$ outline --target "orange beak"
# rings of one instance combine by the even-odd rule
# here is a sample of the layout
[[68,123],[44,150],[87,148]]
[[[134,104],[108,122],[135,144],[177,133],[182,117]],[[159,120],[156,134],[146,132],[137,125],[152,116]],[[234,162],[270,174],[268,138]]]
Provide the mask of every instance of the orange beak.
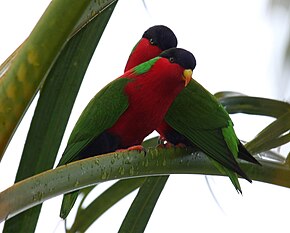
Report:
[[183,72],[183,73],[182,77],[185,82],[185,88],[191,80],[192,79],[192,75],[193,71],[190,69],[185,69]]

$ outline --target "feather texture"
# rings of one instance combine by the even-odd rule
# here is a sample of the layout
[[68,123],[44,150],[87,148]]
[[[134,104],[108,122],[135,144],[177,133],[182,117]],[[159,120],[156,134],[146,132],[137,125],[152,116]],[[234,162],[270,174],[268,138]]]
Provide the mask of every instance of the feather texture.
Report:
[[[145,137],[153,131],[163,120],[168,109],[176,97],[188,82],[188,77],[184,78],[183,74],[185,70],[193,69],[195,65],[195,57],[189,52],[182,49],[175,49],[162,53],[159,57],[154,58],[131,69],[102,89],[89,103],[81,115],[74,128],[68,141],[67,146],[59,163],[61,165],[80,159],[134,146],[141,144]],[[77,191],[64,195],[63,201],[61,209],[61,217],[65,219],[72,207],[77,197]],[[175,63],[170,59],[174,57]]]
[[[204,152],[214,161],[213,164],[219,171],[228,176],[237,190],[241,192],[237,174],[251,182],[251,180],[242,170],[236,160],[240,155],[248,161],[259,164],[246,150],[239,141],[235,133],[232,122],[227,112],[211,93],[207,91],[204,87],[194,80],[192,80],[186,88],[179,94],[166,114],[165,120],[157,130],[164,138],[175,138],[184,142],[188,145],[198,148]],[[178,142],[174,140],[173,144],[178,144]],[[242,154],[239,150],[243,150]]]

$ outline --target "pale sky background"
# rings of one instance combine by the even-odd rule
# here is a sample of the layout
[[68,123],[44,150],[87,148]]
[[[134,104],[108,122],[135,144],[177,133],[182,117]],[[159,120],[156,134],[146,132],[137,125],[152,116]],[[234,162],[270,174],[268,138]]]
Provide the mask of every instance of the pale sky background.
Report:
[[[178,39],[178,46],[191,51],[196,56],[197,66],[193,75],[196,80],[213,93],[226,90],[241,92],[248,95],[289,100],[289,88],[284,88],[280,81],[282,56],[289,22],[286,17],[278,16],[283,10],[270,12],[266,0],[247,1],[234,1],[226,0],[212,1],[174,0],[146,0],[148,11],[146,11],[141,0],[120,0],[106,29],[88,69],[72,113],[59,153],[59,159],[72,129],[78,117],[88,102],[104,85],[122,74],[128,56],[132,48],[148,27],[158,24],[167,25],[174,31]],[[243,196],[237,194],[228,178],[218,177],[208,177],[211,186],[223,210],[221,210],[212,197],[204,177],[200,175],[173,175],[168,181],[146,229],[145,233],[162,232],[265,232],[289,232],[289,217],[285,212],[290,210],[289,189],[257,182],[250,184],[246,181],[240,180],[243,192]],[[0,64],[23,42],[29,34],[50,1],[46,0],[12,0],[8,1],[0,1]],[[2,191],[13,184],[16,171],[33,111],[34,101],[32,108],[28,111],[16,133],[0,165],[0,190]],[[99,232],[116,233],[134,196],[130,195],[110,210],[91,227],[88,232],[95,232],[98,228]],[[63,225],[58,215],[61,201],[61,196],[44,203],[36,232],[64,232]],[[232,116],[238,136],[243,140],[250,140],[272,120],[268,118],[239,115]],[[97,188],[96,193],[99,193],[110,184],[106,183]]]

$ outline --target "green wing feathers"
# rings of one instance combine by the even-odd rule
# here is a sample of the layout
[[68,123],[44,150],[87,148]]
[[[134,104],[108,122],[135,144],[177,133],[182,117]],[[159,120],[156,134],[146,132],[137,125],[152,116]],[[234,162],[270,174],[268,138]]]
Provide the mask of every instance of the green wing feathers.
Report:
[[221,129],[222,130],[222,134],[225,141],[227,145],[227,146],[236,159],[238,158],[238,145],[239,141],[237,137],[233,128],[233,124],[229,119],[228,124],[228,126]]
[[[104,131],[109,128],[113,126],[114,124],[128,107],[128,99],[123,90],[126,84],[131,80],[126,78],[121,78],[115,80],[107,85],[99,92],[95,96],[89,103],[82,113],[75,126],[68,141],[67,146],[59,163],[59,165],[65,164],[74,160],[78,153],[96,137]],[[114,101],[110,100],[114,99]]]
[[[230,169],[249,181],[252,181],[248,177],[242,170],[239,166],[235,158],[232,153],[228,147],[226,142],[224,139],[223,134],[221,129],[205,130],[195,130],[190,127],[186,124],[177,123],[172,125],[179,125],[175,129],[180,133],[182,133],[186,137],[196,146],[204,152],[213,159],[225,167],[225,168]],[[171,126],[172,121],[169,122]]]
[[[233,128],[233,124],[228,114],[222,105],[217,100],[214,96],[193,79],[188,86],[179,94],[167,113],[165,119],[170,126],[190,140],[192,143],[208,155],[213,161],[213,163],[219,171],[228,176],[237,190],[241,192],[240,185],[238,179],[237,174],[251,182],[250,178],[243,172],[236,160],[240,155],[248,161],[256,161],[245,149],[237,137]],[[242,149],[243,153],[239,153],[240,149]]]
[[[66,164],[77,159],[80,152],[95,138],[107,129],[113,126],[114,124],[128,107],[128,100],[126,94],[125,96],[124,88],[129,81],[126,77],[125,78],[117,79],[107,85],[99,92],[95,96],[89,103],[80,116],[69,138],[67,146],[59,163],[58,166]],[[69,213],[78,197],[79,192],[78,190],[73,192],[65,194],[63,198],[60,215],[61,218],[65,219]],[[114,101],[110,100],[114,99]]]
[[192,79],[189,83],[186,88],[183,89],[172,104],[167,113],[165,119],[168,123],[168,117],[175,118],[179,121],[184,121],[184,117],[188,121],[188,125],[190,124],[192,128],[205,130],[206,129],[214,129],[226,127],[228,126],[230,118],[228,114],[221,104],[218,103],[215,97],[202,86],[194,80]]

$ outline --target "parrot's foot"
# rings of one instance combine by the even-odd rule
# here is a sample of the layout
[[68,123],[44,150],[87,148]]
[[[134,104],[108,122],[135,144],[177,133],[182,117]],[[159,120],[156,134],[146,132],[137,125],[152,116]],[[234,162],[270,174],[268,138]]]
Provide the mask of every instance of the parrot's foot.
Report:
[[175,147],[175,145],[169,142],[165,142],[156,146],[158,147],[156,148],[171,148]]
[[167,141],[165,137],[161,136],[159,136],[158,141],[157,149],[158,148],[169,148],[174,147],[174,144],[171,143]]
[[185,148],[186,146],[185,144],[181,143],[176,144],[176,145],[167,141],[165,137],[161,136],[160,136],[158,140],[158,144],[157,148],[171,148],[175,147],[180,148]]
[[136,150],[140,152],[145,151],[145,148],[141,145],[134,145],[136,146],[132,146],[126,149],[129,151]]
[[166,143],[166,138],[162,136],[159,136],[158,141],[158,145],[165,145]]
[[130,151],[137,150],[139,152],[144,152],[146,155],[146,151],[145,148],[141,145],[134,145],[136,146],[132,146],[126,149],[119,149],[115,151],[117,152]]

